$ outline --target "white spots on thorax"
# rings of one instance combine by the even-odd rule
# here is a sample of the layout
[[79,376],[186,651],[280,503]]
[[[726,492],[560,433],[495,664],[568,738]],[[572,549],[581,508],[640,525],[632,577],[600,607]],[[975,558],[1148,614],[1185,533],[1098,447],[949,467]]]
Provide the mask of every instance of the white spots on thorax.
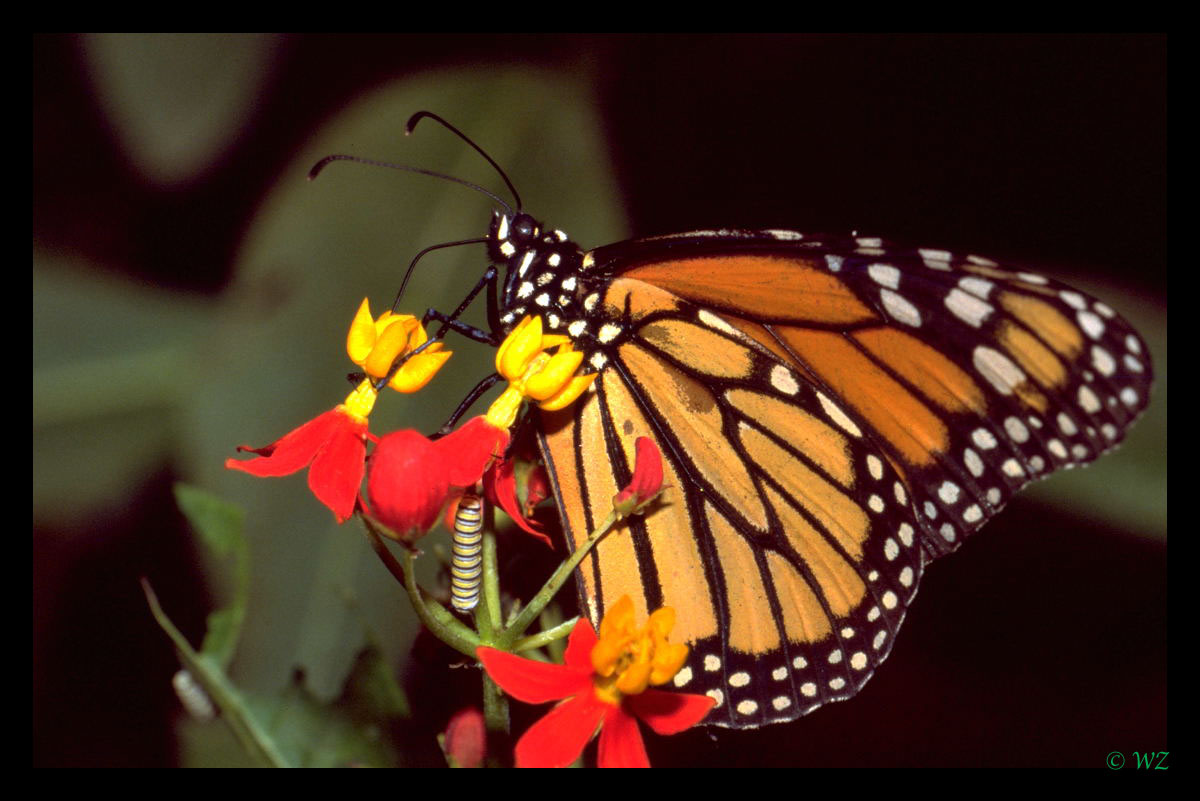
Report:
[[560,294],[557,299],[557,302],[560,307],[565,307],[571,305],[573,299],[569,296],[564,294]]
[[560,327],[562,322],[561,317],[556,313],[550,311],[547,315],[547,320],[548,324],[551,329],[556,329]]
[[595,266],[595,260],[594,253],[590,251],[583,255],[581,265],[581,269],[587,270]]
[[511,258],[516,252],[516,247],[511,242],[505,241],[500,244],[499,249],[502,255],[506,258]]
[[534,302],[539,306],[545,308],[550,306],[550,297],[548,293],[543,292],[535,297]]
[[584,303],[584,307],[587,312],[593,312],[600,299],[599,293],[593,292],[586,296]]
[[604,368],[608,361],[608,357],[602,351],[596,351],[590,358],[589,362],[594,369],[598,371]]
[[532,295],[535,287],[531,282],[525,281],[520,283],[516,295],[517,299],[525,299]]
[[587,321],[584,319],[579,319],[571,322],[568,326],[568,333],[573,339],[577,339],[583,335],[587,328]]
[[501,215],[498,225],[496,236],[498,240],[503,242],[507,240],[509,235],[509,226],[510,222],[507,215]]
[[567,292],[572,292],[576,289],[577,283],[577,277],[574,275],[570,275],[562,280],[560,285],[563,290]]
[[529,250],[524,253],[518,269],[518,274],[520,277],[524,277],[526,272],[534,260],[537,252],[533,250]]
[[552,252],[547,258],[547,262],[550,267],[555,268],[559,266],[561,262],[561,255],[557,252]]
[[899,322],[912,327],[919,327],[922,323],[922,318],[919,309],[903,296],[889,289],[881,289],[880,294],[881,300],[885,309],[891,317]]
[[536,282],[539,287],[549,284],[555,277],[554,273],[548,271],[542,273],[537,277]]
[[994,349],[980,344],[974,350],[972,354],[973,365],[978,373],[999,393],[1006,396],[1013,394],[1014,389],[1025,381],[1026,377],[1023,371],[1005,355]]
[[956,287],[947,294],[944,301],[945,306],[956,318],[978,329],[986,319],[990,316],[994,309],[991,305],[975,295]]
[[607,344],[613,341],[623,331],[622,326],[614,323],[604,323],[601,327],[598,333],[598,340],[602,343]]
[[867,272],[871,279],[880,285],[894,290],[899,288],[900,280],[900,270],[893,265],[881,263],[873,263],[867,267]]
[[839,427],[856,438],[861,438],[862,434],[858,426],[835,404],[821,392],[816,392],[817,396],[827,416]]

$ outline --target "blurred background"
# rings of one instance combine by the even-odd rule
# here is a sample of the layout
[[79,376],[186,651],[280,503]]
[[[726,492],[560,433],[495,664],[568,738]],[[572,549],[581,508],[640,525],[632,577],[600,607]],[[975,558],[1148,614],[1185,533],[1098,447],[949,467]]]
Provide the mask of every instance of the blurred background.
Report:
[[[137,578],[147,576],[180,629],[198,643],[207,613],[231,592],[221,564],[208,562],[174,505],[172,484],[186,480],[246,507],[252,578],[248,616],[232,678],[252,693],[276,693],[300,669],[317,697],[334,696],[364,640],[378,642],[429,734],[412,764],[439,764],[432,738],[463,698],[443,686],[445,655],[417,643],[407,601],[351,523],[339,528],[297,477],[265,481],[221,469],[236,444],[263,445],[341,401],[348,390],[343,335],[363,295],[377,311],[391,302],[404,267],[420,247],[484,233],[491,202],[454,184],[360,165],[335,164],[311,184],[306,172],[318,158],[337,151],[448,172],[500,191],[500,182],[475,153],[431,123],[404,138],[403,123],[416,109],[434,110],[471,135],[511,174],[529,212],[586,246],[710,226],[859,232],[907,243],[979,253],[1049,273],[1103,297],[1146,335],[1157,375],[1153,405],[1122,448],[1089,468],[1053,477],[1020,497],[961,552],[930,569],[891,658],[861,694],[788,725],[755,732],[702,731],[648,744],[656,765],[1102,765],[1108,751],[1167,750],[1166,462],[1166,36],[499,36],[55,35],[33,37],[33,734],[35,766],[147,766],[245,764],[220,724],[187,723],[169,684],[177,657],[148,612]],[[384,396],[371,428],[436,428],[489,364],[485,349],[455,342],[452,366],[418,397]],[[464,248],[427,257],[411,287],[404,309],[452,308],[484,268],[482,249]]]

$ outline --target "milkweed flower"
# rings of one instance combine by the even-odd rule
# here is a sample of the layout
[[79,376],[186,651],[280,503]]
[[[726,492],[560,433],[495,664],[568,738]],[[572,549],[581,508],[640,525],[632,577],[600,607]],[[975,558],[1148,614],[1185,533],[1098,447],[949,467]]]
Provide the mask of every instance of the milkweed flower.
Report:
[[[522,529],[550,546],[551,541],[538,524],[530,518],[533,508],[550,495],[549,478],[543,465],[513,457],[496,461],[483,475],[483,485],[485,493],[491,502],[500,506]],[[524,487],[524,501],[519,494],[519,483]],[[518,482],[518,472],[522,480]]]
[[486,753],[486,738],[485,721],[481,711],[473,707],[468,707],[461,710],[453,716],[447,725],[446,731],[440,737],[443,751],[452,767],[470,768],[481,767]]
[[613,498],[613,504],[618,516],[623,517],[642,512],[663,489],[663,466],[661,453],[656,443],[648,437],[638,437],[635,443],[635,467],[630,483]]
[[584,356],[583,352],[574,350],[570,338],[564,335],[544,335],[541,316],[526,316],[510,333],[498,348],[495,362],[497,371],[510,385],[489,408],[486,417],[495,427],[507,429],[513,425],[525,399],[534,400],[542,410],[553,411],[565,408],[575,401],[594,381],[598,374],[576,375]]
[[[337,406],[264,447],[238,446],[237,451],[255,453],[257,457],[245,461],[227,459],[225,467],[262,477],[286,476],[309,467],[308,484],[315,496],[332,511],[340,524],[353,514],[365,471],[366,441],[373,438],[367,431],[367,419],[374,406],[378,392],[374,382],[389,375],[396,360],[428,341],[418,320],[410,315],[396,315],[388,311],[375,320],[370,317],[368,301],[364,299],[351,325],[347,340],[347,351],[352,361],[364,368],[368,376]],[[415,392],[427,383],[452,354],[435,341],[424,351],[408,358],[387,384],[402,392]]]
[[491,678],[512,697],[530,704],[563,700],[521,736],[515,751],[517,767],[560,767],[572,764],[599,729],[600,735],[598,759],[599,767],[649,767],[637,720],[641,720],[662,735],[675,734],[699,723],[716,703],[708,696],[659,691],[649,686],[667,683],[682,666],[688,655],[688,646],[666,642],[674,621],[674,610],[665,607],[653,613],[644,627],[636,627],[632,601],[625,595],[612,606],[601,623],[599,638],[589,622],[580,619],[570,634],[563,665],[546,664],[487,647],[477,649],[478,656]]

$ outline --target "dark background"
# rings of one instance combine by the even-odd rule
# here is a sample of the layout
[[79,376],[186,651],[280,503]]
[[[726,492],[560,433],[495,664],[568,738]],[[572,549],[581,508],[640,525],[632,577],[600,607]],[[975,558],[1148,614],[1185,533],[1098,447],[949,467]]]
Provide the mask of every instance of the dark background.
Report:
[[[543,36],[294,36],[285,40],[246,134],[198,179],[170,190],[140,181],[116,147],[81,66],[78,39],[65,35],[33,38],[33,235],[35,244],[77,252],[148,284],[196,293],[220,293],[233,272],[233,255],[263,195],[304,140],[354,92],[446,67],[534,66],[589,75],[634,236],[721,227],[857,230],[903,242],[965,250],[1121,285],[1130,317],[1166,319],[1166,36]],[[702,732],[649,743],[658,764],[1101,766],[1109,751],[1166,750],[1166,548],[1163,536],[1019,499],[963,552],[931,569],[890,660],[861,695],[792,724],[752,733]],[[136,603],[96,606],[153,564],[174,566],[178,591],[195,603],[180,624],[197,631],[206,608],[202,584],[185,553],[160,545],[164,527],[181,527],[169,498],[170,470],[163,466],[121,516],[86,524],[114,532],[97,551],[34,521],[34,765],[170,765],[175,760],[169,719],[175,704],[166,689],[174,657]],[[528,211],[571,232],[551,207]]]

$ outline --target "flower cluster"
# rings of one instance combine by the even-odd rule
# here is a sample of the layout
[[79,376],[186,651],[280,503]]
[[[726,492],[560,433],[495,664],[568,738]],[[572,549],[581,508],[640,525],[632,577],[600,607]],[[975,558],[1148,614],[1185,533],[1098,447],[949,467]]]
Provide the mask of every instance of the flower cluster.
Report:
[[674,621],[674,611],[666,607],[653,613],[644,627],[635,626],[633,602],[625,595],[613,605],[601,622],[599,638],[587,620],[578,621],[570,635],[563,665],[545,664],[491,648],[479,647],[477,654],[491,678],[514,698],[532,704],[563,700],[523,734],[515,750],[517,767],[563,767],[575,761],[596,732],[600,732],[598,760],[600,767],[649,767],[649,762],[637,723],[639,718],[660,735],[675,734],[699,723],[716,703],[711,697],[650,689],[670,680],[688,657],[688,646],[666,642]]
[[347,339],[347,351],[352,361],[365,369],[367,376],[340,404],[269,445],[259,448],[239,446],[238,451],[255,453],[257,457],[246,461],[228,459],[225,467],[262,477],[286,476],[309,466],[308,484],[315,496],[333,512],[340,524],[353,514],[365,470],[366,442],[373,437],[367,431],[367,419],[379,394],[374,379],[384,380],[391,374],[388,385],[400,392],[415,392],[426,385],[451,355],[439,342],[432,343],[419,353],[413,352],[428,341],[425,331],[416,318],[387,311],[374,321],[370,314],[368,301],[364,299],[352,323]]

